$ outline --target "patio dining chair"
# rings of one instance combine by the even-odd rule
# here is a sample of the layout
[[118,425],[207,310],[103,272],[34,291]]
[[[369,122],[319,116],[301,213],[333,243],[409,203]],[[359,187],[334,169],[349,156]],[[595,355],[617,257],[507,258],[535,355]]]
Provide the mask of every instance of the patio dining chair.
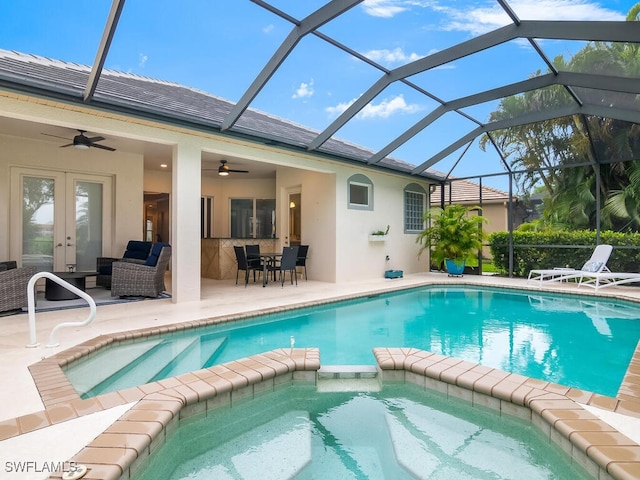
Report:
[[290,247],[283,247],[282,256],[278,264],[273,268],[279,272],[281,284],[283,288],[286,272],[290,273],[291,284],[293,284],[295,277],[295,284],[297,285],[296,263],[298,256],[298,246],[294,246]]
[[309,246],[310,245],[299,245],[296,263],[296,271],[298,266],[299,267],[303,268],[305,281],[307,280],[307,271],[306,264]]
[[246,244],[245,249],[248,264],[251,268],[249,269],[253,270],[254,278],[254,283],[256,280],[256,272],[262,272],[264,267],[263,262],[260,256],[260,244]]
[[239,273],[241,270],[245,272],[244,285],[247,286],[249,278],[249,272],[252,271],[254,272],[254,283],[255,281],[255,271],[258,270],[262,271],[262,267],[249,264],[245,250],[242,246],[233,246],[237,262],[236,283],[237,286],[238,282]]

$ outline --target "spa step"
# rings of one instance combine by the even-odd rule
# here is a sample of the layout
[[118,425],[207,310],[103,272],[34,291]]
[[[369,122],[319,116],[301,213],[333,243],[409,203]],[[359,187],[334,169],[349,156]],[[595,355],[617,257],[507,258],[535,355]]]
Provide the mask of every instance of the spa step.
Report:
[[382,390],[378,377],[376,367],[368,365],[342,365],[340,366],[324,366],[319,369],[317,373],[317,392],[374,392]]

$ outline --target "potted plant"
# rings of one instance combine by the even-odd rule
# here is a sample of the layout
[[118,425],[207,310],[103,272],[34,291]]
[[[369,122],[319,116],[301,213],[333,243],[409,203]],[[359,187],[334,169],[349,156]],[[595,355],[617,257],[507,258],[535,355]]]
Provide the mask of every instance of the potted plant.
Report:
[[482,228],[482,224],[488,220],[475,212],[482,210],[478,207],[469,207],[462,205],[448,205],[444,209],[434,208],[427,211],[423,218],[427,226],[417,237],[416,242],[422,244],[418,256],[426,249],[431,250],[431,261],[441,268],[444,262],[449,275],[461,276],[467,262],[477,258],[478,253],[482,247],[486,234]]
[[386,230],[377,230],[370,233],[369,238],[370,241],[384,241],[385,238],[389,231],[390,227],[391,226],[387,225]]

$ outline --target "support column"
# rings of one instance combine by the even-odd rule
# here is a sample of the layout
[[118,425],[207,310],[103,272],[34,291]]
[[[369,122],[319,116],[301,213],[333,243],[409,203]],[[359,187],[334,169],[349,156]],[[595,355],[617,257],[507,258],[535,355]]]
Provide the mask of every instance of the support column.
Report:
[[183,141],[173,147],[172,172],[172,210],[171,214],[172,222],[171,242],[172,246],[172,298],[174,303],[199,301],[201,292],[200,261],[201,242],[200,233],[201,163],[201,150],[199,145]]

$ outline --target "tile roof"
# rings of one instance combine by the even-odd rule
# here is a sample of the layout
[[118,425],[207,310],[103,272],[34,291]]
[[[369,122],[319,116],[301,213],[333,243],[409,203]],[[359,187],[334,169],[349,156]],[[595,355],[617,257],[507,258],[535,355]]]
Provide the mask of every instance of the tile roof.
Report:
[[[100,76],[95,93],[89,104],[97,107],[120,110],[130,114],[147,115],[193,127],[219,131],[222,122],[234,106],[232,102],[200,90],[175,83],[112,70],[104,69]],[[20,86],[30,91],[71,101],[81,102],[91,70],[89,66],[76,64],[34,55],[0,49],[0,85]],[[247,136],[263,142],[272,142],[306,150],[306,146],[319,132],[257,110],[249,108],[241,115],[236,124],[228,130],[233,134]],[[318,151],[344,161],[364,163],[373,155],[373,151],[332,137]],[[409,173],[415,166],[387,156],[380,164],[371,166]],[[439,174],[430,172],[419,177],[439,178]]]
[[[480,202],[480,184],[465,179],[457,180],[453,177],[451,177],[453,181],[449,184],[445,184],[445,203],[469,203],[476,204]],[[492,187],[482,185],[482,202],[506,202],[510,198],[508,193]],[[439,204],[441,196],[441,189],[440,185],[435,185],[431,195],[431,204]]]

